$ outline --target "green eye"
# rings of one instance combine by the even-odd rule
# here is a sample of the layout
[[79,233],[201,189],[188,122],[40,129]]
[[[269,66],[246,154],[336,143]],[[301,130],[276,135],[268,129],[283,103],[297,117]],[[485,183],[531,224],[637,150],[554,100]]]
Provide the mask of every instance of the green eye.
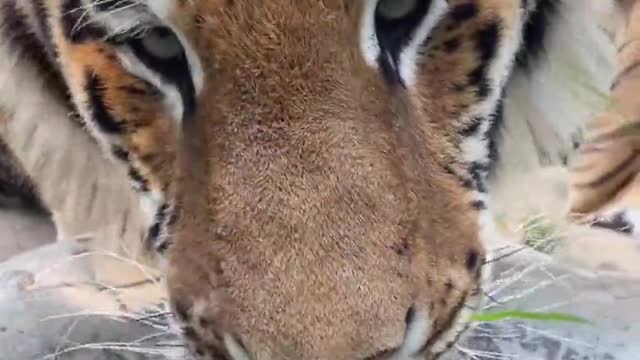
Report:
[[416,8],[418,0],[379,0],[376,10],[379,16],[387,20],[397,20],[402,18],[406,16],[412,12]]
[[168,59],[180,56],[183,52],[183,48],[180,41],[173,32],[165,28],[158,27],[158,28],[149,29],[144,35],[141,40],[141,44],[148,53],[159,59]]

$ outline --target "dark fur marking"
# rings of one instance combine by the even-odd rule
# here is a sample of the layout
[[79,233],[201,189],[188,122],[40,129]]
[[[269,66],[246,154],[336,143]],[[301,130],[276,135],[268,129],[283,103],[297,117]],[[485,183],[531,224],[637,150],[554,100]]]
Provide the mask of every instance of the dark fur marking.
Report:
[[447,173],[456,178],[461,185],[466,189],[474,189],[474,184],[473,179],[467,178],[468,177],[462,175],[457,172],[450,166],[445,166],[444,168]]
[[475,272],[480,262],[480,257],[478,251],[474,249],[470,249],[472,250],[468,250],[465,263],[466,267],[469,272]]
[[459,38],[457,37],[452,37],[444,42],[443,45],[444,50],[448,53],[452,53],[459,49],[461,42]]
[[148,240],[152,243],[160,236],[161,226],[164,221],[166,214],[167,205],[165,204],[158,210],[155,216],[154,223],[149,230],[148,235]]
[[[55,61],[55,52],[47,39],[41,39],[29,23],[27,15],[17,7],[16,3],[12,1],[7,1],[2,4],[0,13],[3,14],[2,24],[0,27],[0,31],[4,37],[8,39],[10,47],[13,51],[20,52],[22,57],[31,61],[35,65],[42,76],[47,80],[47,84],[51,87],[51,93],[61,97],[66,101],[68,99],[67,94],[67,89],[61,74],[54,65]],[[39,14],[38,9],[41,4],[37,2],[32,5],[36,14]],[[44,28],[39,31],[45,35],[48,33],[48,28]]]
[[196,333],[192,326],[185,326],[183,329],[183,336],[191,340],[195,340],[198,338]]
[[440,326],[438,331],[431,336],[426,343],[422,346],[420,350],[413,355],[417,356],[424,353],[440,338],[440,336],[452,327],[457,315],[460,313],[461,309],[465,306],[465,302],[467,295],[466,293],[463,293],[451,311],[448,319]]
[[477,117],[473,117],[475,118],[471,119],[471,123],[465,127],[460,131],[460,135],[464,137],[464,138],[475,135],[478,131],[480,127],[485,120],[481,118]]
[[460,22],[466,21],[475,17],[478,13],[478,8],[476,4],[472,2],[467,3],[458,5],[451,10],[449,15],[452,20],[459,23]]
[[491,89],[487,77],[488,70],[492,60],[496,54],[500,39],[500,32],[498,24],[493,22],[473,35],[478,53],[480,57],[480,63],[468,76],[469,84],[477,87],[477,96],[482,99],[487,97],[489,94]]
[[100,130],[108,134],[120,134],[124,132],[124,124],[116,120],[109,112],[104,97],[105,84],[101,77],[98,74],[87,72],[87,81],[85,87],[89,96],[93,121],[97,124]]
[[448,294],[452,291],[454,287],[452,282],[449,278],[445,284],[445,293]]
[[166,237],[161,237],[162,233],[166,233],[168,225],[173,221],[173,213],[175,213],[168,204],[163,204],[156,213],[153,225],[149,228],[147,236],[147,244],[158,252],[163,253],[168,249],[171,243]]
[[476,190],[482,193],[487,193],[486,182],[487,176],[490,170],[490,163],[484,162],[475,161],[470,164],[469,169],[469,173],[474,183]]
[[591,224],[593,227],[606,229],[615,231],[620,233],[627,234],[632,234],[634,230],[633,224],[627,221],[624,217],[624,212],[617,212],[613,217],[601,219],[598,219]]
[[124,86],[119,86],[118,89],[127,93],[131,95],[138,96],[146,96],[150,95],[150,92],[146,89],[135,86],[127,85],[122,85]]
[[618,165],[610,171],[597,178],[596,179],[586,183],[576,184],[575,186],[580,188],[589,187],[595,187],[603,185],[614,177],[622,172],[626,169],[637,160],[640,154],[639,150],[634,151]]
[[499,27],[497,23],[490,23],[487,27],[479,31],[475,34],[476,46],[477,49],[480,54],[480,58],[484,64],[485,63],[493,59],[497,51],[500,40],[500,32]]
[[482,99],[487,97],[490,91],[490,87],[485,73],[486,71],[486,64],[479,64],[473,71],[468,74],[468,79],[469,85],[477,87],[477,93],[478,97]]
[[417,2],[415,8],[407,15],[399,19],[395,19],[391,20],[379,15],[377,9],[374,21],[376,33],[381,50],[380,56],[378,60],[383,75],[387,81],[391,81],[391,84],[396,85],[401,78],[397,72],[398,59],[401,52],[411,39],[416,29],[427,14],[431,6],[432,0],[423,0]]
[[405,323],[407,327],[415,320],[415,310],[414,306],[410,306],[407,311],[405,315]]
[[114,145],[112,147],[112,153],[114,157],[122,161],[127,162],[129,161],[129,152],[120,146]]
[[[522,45],[516,57],[517,65],[522,68],[530,68],[532,62],[538,59],[540,55],[544,50],[544,44],[547,33],[554,19],[558,12],[559,0],[538,0],[535,9],[529,15],[523,31]],[[522,6],[526,8],[529,5],[525,2]]]
[[181,302],[177,301],[172,302],[172,307],[173,311],[179,320],[183,322],[190,322],[191,318],[190,312],[189,311],[189,307],[185,304]]
[[479,211],[482,210],[486,210],[487,208],[487,206],[485,202],[481,200],[474,200],[476,201],[472,201],[471,206],[474,209]]
[[143,192],[148,192],[149,190],[148,185],[148,181],[132,166],[130,166],[128,171],[128,175],[132,181],[136,184],[138,188],[137,190]]
[[495,164],[499,157],[498,145],[501,140],[501,134],[500,129],[502,128],[504,121],[504,94],[500,99],[496,107],[495,113],[492,117],[490,126],[487,132],[486,137],[488,139],[489,159],[492,167],[490,170],[490,175],[493,169],[493,164]]

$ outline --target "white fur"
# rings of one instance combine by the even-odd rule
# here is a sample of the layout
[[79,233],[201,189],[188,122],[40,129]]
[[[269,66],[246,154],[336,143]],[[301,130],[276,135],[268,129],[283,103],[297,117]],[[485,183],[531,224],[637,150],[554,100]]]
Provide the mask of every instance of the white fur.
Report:
[[172,29],[181,42],[187,58],[189,65],[193,82],[195,87],[196,95],[202,91],[204,84],[204,78],[205,72],[199,57],[191,45],[182,32],[170,24],[169,25]]
[[152,11],[159,17],[163,19],[168,19],[172,15],[175,10],[175,0],[147,0],[147,4]]
[[640,209],[634,208],[629,208],[631,209],[626,209],[624,212],[624,219],[632,226],[632,230],[631,232],[634,237],[639,238],[640,236]]
[[404,340],[402,345],[398,351],[389,360],[408,360],[419,359],[421,354],[419,352],[422,347],[427,341],[429,337],[431,325],[427,311],[421,310],[416,312],[411,323],[407,324],[407,328],[405,331]]
[[233,360],[251,360],[250,356],[249,356],[233,337],[225,333],[224,338],[224,343],[232,359]]
[[[561,162],[560,153],[572,154],[571,139],[581,128],[603,105],[602,100],[585,90],[587,84],[606,95],[615,71],[615,49],[605,33],[599,29],[600,17],[609,13],[613,0],[594,0],[582,1],[564,0],[560,9],[561,21],[556,21],[548,32],[545,51],[529,73],[517,71],[508,85],[504,105],[504,122],[498,149],[500,155],[490,187],[491,210],[509,216],[513,213],[514,203],[531,200],[530,191],[522,181],[550,166],[558,166]],[[523,193],[528,196],[513,198],[517,193]],[[545,207],[539,211],[550,212],[556,211]],[[549,154],[542,160],[540,154]]]
[[380,55],[380,48],[375,29],[375,12],[379,0],[365,0],[365,4],[360,25],[361,26],[360,33],[360,47],[366,62],[369,66],[376,68],[378,67],[378,59]]
[[[585,90],[586,86],[591,86],[606,94],[613,77],[615,49],[606,36],[599,28],[598,13],[594,8],[610,1],[606,0],[572,1],[563,1],[560,15],[562,19],[554,23],[546,40],[546,49],[531,73],[516,72],[507,89],[504,112],[504,129],[499,149],[501,156],[498,176],[504,171],[515,172],[525,171],[544,165],[559,164],[561,159],[556,155],[563,152],[570,153],[572,136],[577,133],[585,122],[589,120],[590,115],[600,110],[599,99]],[[542,152],[550,154],[550,163],[541,165],[538,154]]]
[[433,29],[439,22],[448,10],[448,2],[445,0],[436,0],[432,1],[424,19],[416,30],[408,44],[401,52],[399,56],[399,74],[406,86],[411,87],[415,85],[416,79],[416,65],[419,59],[419,52],[425,40]]

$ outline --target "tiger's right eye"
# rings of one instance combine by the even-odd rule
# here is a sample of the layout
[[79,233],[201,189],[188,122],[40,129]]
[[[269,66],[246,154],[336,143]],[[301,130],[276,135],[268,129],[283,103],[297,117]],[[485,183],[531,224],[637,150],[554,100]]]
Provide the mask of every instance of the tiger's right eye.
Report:
[[385,19],[390,20],[399,20],[411,13],[417,6],[417,0],[382,0],[378,2],[376,10],[378,16]]

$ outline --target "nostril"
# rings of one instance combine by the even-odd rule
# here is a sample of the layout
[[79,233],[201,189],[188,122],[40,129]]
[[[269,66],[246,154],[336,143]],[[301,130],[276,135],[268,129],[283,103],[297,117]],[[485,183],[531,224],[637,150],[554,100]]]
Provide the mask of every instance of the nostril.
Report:
[[479,260],[480,257],[478,251],[474,249],[467,251],[466,264],[466,268],[467,268],[469,272],[475,272],[478,267],[480,261]]
[[407,327],[414,321],[415,315],[415,310],[414,306],[410,306],[406,313],[405,318],[405,323]]

